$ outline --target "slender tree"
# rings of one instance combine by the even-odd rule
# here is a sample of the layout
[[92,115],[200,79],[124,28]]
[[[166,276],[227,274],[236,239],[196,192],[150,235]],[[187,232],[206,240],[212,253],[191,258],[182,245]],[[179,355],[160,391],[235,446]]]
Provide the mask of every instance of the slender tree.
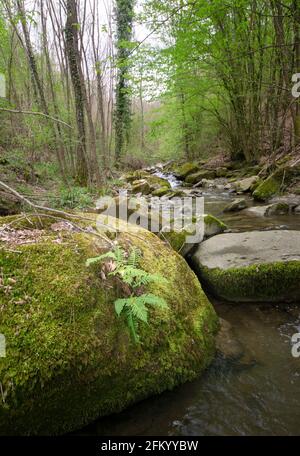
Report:
[[134,0],[116,0],[116,12],[117,34],[117,40],[116,44],[117,50],[117,74],[116,93],[115,116],[115,156],[117,164],[129,139],[129,134],[131,117],[130,108],[131,103],[130,98],[128,78],[130,49],[130,42],[132,39],[132,27],[134,12]]

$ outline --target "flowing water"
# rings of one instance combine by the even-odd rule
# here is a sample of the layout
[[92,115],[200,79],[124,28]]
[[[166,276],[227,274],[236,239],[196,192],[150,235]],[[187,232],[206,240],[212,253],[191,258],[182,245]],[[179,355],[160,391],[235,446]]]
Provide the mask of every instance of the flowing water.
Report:
[[[219,355],[201,378],[158,396],[142,402],[119,414],[100,419],[82,431],[80,434],[122,436],[150,435],[189,436],[220,435],[300,435],[300,358],[293,357],[291,351],[291,336],[300,332],[300,306],[253,304],[235,304],[216,302],[211,298],[218,315],[231,323],[236,338],[243,345],[244,355],[241,361],[229,361]],[[235,196],[222,192],[216,192],[212,190],[205,193],[205,212],[218,216],[228,224],[231,229],[239,231],[276,228],[300,229],[300,215],[294,215],[275,217],[259,217],[246,213],[228,214],[224,217],[223,209]],[[249,198],[249,205],[253,204]]]

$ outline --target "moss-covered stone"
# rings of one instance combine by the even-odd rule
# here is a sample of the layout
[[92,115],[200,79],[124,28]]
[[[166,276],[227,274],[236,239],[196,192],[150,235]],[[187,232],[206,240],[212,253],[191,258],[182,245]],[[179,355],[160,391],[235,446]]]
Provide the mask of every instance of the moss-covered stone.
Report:
[[164,187],[161,187],[153,191],[152,194],[154,196],[160,197],[165,195],[169,193],[170,192],[170,188],[166,186],[162,186]]
[[259,201],[265,201],[272,197],[277,195],[283,192],[289,182],[291,177],[293,173],[290,168],[279,168],[270,176],[257,187],[253,193],[254,198]]
[[[167,240],[170,245],[175,251],[179,253],[183,256],[187,255],[199,241],[192,243],[187,243],[187,238],[195,234],[196,230],[195,224],[200,223],[200,217],[198,218],[193,218],[190,225],[182,229],[178,230],[171,230],[167,232],[163,232],[161,235],[162,239]],[[208,240],[208,238],[224,232],[227,228],[227,225],[215,217],[211,215],[204,215],[204,229],[203,238]]]
[[[132,342],[124,320],[116,317],[113,304],[114,300],[122,295],[122,288],[111,277],[104,280],[100,273],[101,267],[99,263],[90,268],[85,267],[86,259],[95,256],[104,251],[104,241],[95,235],[65,231],[58,234],[49,230],[52,220],[44,222],[45,232],[39,242],[13,248],[3,242],[0,246],[0,268],[1,272],[0,295],[0,332],[6,336],[7,356],[0,359],[0,373],[2,400],[0,407],[0,434],[60,434],[80,428],[98,417],[121,411],[132,403],[174,387],[181,383],[196,377],[213,359],[215,348],[214,337],[218,323],[214,310],[203,292],[197,279],[184,260],[153,234],[137,227],[123,224],[123,230],[119,237],[119,243],[125,247],[134,245],[142,251],[142,266],[146,271],[162,274],[169,282],[149,286],[147,290],[166,299],[170,311],[150,310],[149,325],[141,324],[139,328],[142,344],[137,345]],[[90,224],[79,219],[78,224]],[[26,221],[22,220],[22,228],[26,227]],[[100,227],[104,220],[100,217]]]
[[300,279],[300,261],[292,261],[288,263],[277,262],[270,264],[257,264],[242,268],[232,268],[224,270],[218,268],[210,269],[205,267],[201,268],[200,273],[201,279],[215,295],[228,301],[241,302],[294,302],[299,301],[300,297],[299,287]]
[[201,280],[217,297],[236,302],[300,302],[300,233],[296,231],[273,230],[271,231],[256,231],[239,233],[221,234],[200,244],[192,259],[194,267]]
[[165,187],[169,189],[171,188],[170,183],[165,179],[158,176],[150,175],[148,177],[140,180],[134,181],[133,180],[132,187],[132,192],[135,193],[141,193],[145,195],[147,195],[156,190],[160,189],[161,187]]
[[184,164],[176,168],[175,167],[174,173],[177,177],[183,180],[189,175],[197,172],[198,170],[199,172],[199,166],[197,163],[193,162],[188,162]]
[[199,182],[203,179],[213,179],[216,177],[216,173],[214,170],[202,169],[201,171],[191,174],[190,174],[186,177],[185,182],[189,184],[195,184]]

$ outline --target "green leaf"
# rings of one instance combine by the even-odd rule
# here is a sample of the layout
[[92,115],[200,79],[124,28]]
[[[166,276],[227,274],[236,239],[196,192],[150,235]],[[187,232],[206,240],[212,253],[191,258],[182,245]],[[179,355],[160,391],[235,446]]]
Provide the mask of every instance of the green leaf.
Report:
[[118,316],[120,316],[123,310],[127,303],[127,299],[117,299],[114,304],[115,306],[115,310]]

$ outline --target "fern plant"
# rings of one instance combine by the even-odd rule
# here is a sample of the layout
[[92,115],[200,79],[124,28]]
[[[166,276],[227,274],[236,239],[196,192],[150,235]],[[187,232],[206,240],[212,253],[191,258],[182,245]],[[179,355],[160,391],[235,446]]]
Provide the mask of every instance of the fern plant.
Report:
[[126,315],[127,324],[133,339],[137,344],[140,340],[138,333],[138,322],[148,323],[148,315],[149,311],[148,306],[151,306],[163,309],[168,309],[168,305],[164,299],[156,295],[149,293],[142,293],[142,288],[152,282],[160,283],[167,282],[166,279],[159,275],[149,273],[140,268],[141,253],[138,249],[134,248],[128,253],[117,245],[114,250],[106,253],[97,257],[88,259],[86,263],[89,266],[100,261],[104,261],[109,259],[114,263],[110,267],[111,271],[107,274],[113,276],[117,276],[126,286],[128,297],[118,299],[114,302],[115,310],[118,316]]

